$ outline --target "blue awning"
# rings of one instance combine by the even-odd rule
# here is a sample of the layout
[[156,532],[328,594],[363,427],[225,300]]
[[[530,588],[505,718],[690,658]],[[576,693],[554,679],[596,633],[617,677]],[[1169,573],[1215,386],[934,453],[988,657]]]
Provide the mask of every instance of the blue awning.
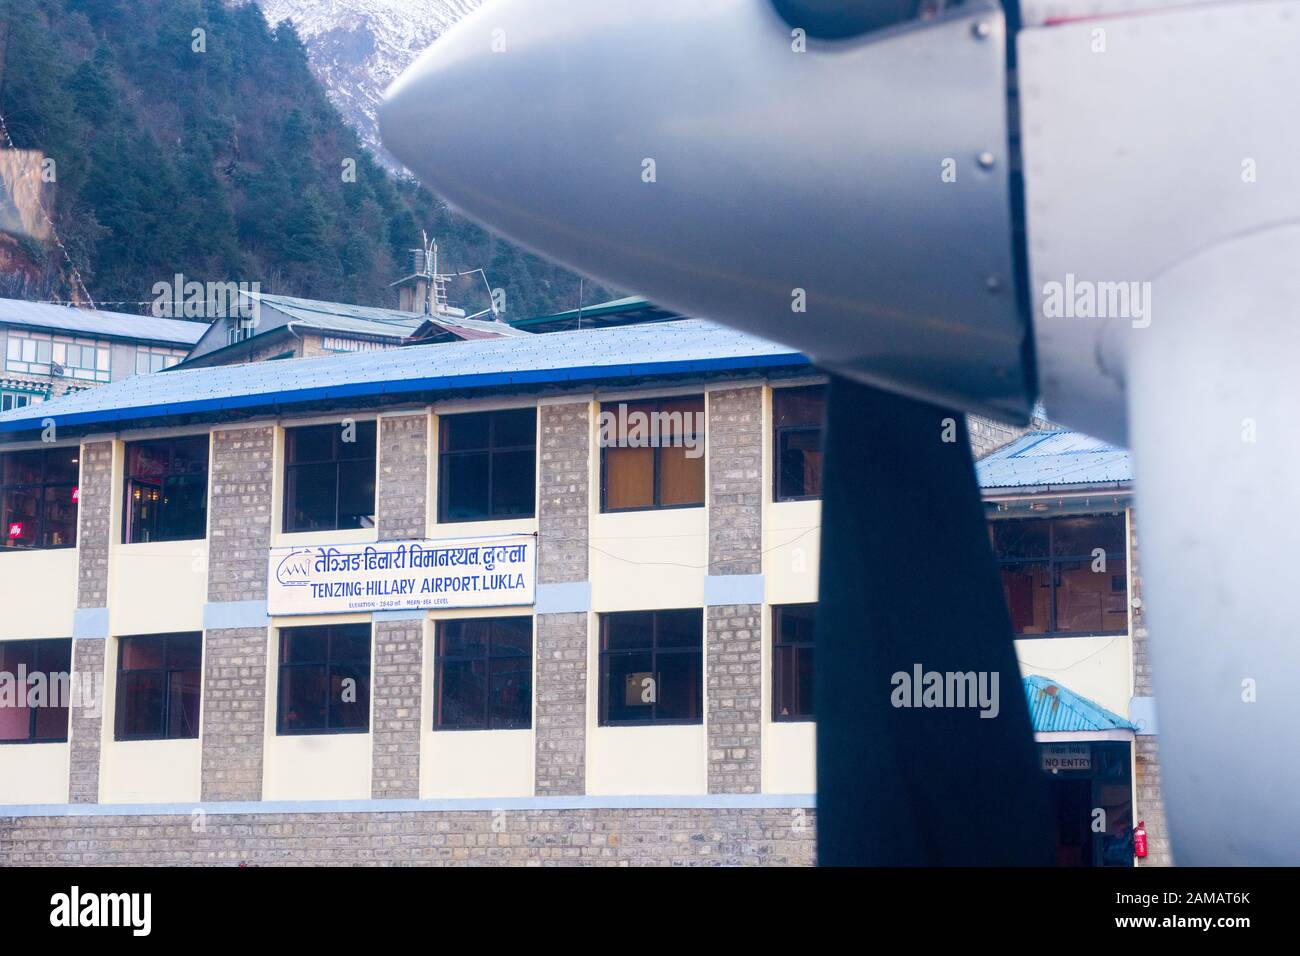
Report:
[[1063,685],[1038,675],[1023,678],[1034,733],[1084,732],[1098,732],[1116,730],[1137,730],[1136,725],[1089,699],[1075,693]]

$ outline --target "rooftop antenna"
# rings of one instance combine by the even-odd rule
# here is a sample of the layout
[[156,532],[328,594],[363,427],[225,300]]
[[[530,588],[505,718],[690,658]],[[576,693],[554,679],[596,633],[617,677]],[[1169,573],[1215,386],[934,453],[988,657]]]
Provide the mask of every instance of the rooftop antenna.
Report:
[[[476,319],[491,312],[494,321],[502,321],[501,313],[486,274],[482,268],[452,273],[440,273],[439,268],[439,252],[437,240],[430,240],[425,230],[421,230],[421,244],[419,248],[409,250],[410,274],[392,284],[401,288],[398,305],[403,311],[421,312],[426,316],[436,316]],[[466,317],[460,309],[452,309],[449,304],[448,285],[450,280],[475,275],[481,276],[490,306]]]
[[423,306],[424,315],[445,314],[449,306],[447,290],[447,277],[438,273],[438,246],[436,240],[430,240],[426,231],[422,230],[422,261],[419,265],[418,273],[430,281],[426,284]]

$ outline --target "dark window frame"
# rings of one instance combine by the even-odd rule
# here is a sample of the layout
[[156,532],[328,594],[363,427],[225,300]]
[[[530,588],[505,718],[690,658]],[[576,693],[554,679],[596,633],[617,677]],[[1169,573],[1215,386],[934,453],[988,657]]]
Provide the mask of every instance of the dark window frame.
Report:
[[[36,737],[36,723],[40,708],[28,708],[28,729],[27,738],[20,740],[10,740],[0,739],[0,746],[68,743],[70,733],[71,708],[69,700],[69,706],[62,708],[65,712],[62,737]],[[41,638],[39,639],[7,640],[1,643],[5,645],[20,644],[28,644],[35,645],[35,653],[29,674],[36,671],[48,672],[40,663],[41,654],[50,644],[63,643],[67,645],[68,672],[69,676],[68,685],[70,694],[73,668],[73,642],[71,638]],[[28,688],[25,684],[22,690],[25,701]]]
[[[532,730],[534,705],[536,629],[533,617],[526,615],[511,616],[486,618],[461,618],[437,621],[435,638],[435,679],[433,709],[433,731],[448,732],[494,730]],[[483,723],[476,725],[444,724],[443,717],[444,664],[449,663],[475,662],[480,660],[486,664]],[[494,723],[492,715],[492,681],[491,662],[495,660],[523,660],[528,660],[529,680],[529,697],[528,716],[521,722],[506,722]],[[488,624],[488,636],[483,654],[445,654],[444,649],[445,626],[462,622],[473,621]],[[517,652],[492,654],[493,633],[496,623],[504,620],[513,622],[527,620],[529,632],[529,650],[526,656]]]
[[[23,451],[5,452],[6,455],[39,455],[41,460],[41,479],[37,482],[17,482],[10,484],[2,483],[3,470],[0,464],[0,504],[4,503],[6,491],[35,490],[38,503],[38,516],[36,520],[36,543],[29,547],[0,547],[0,553],[55,550],[60,550],[77,547],[80,507],[79,497],[80,467],[76,481],[70,483],[66,481],[49,481],[49,456],[60,454],[65,454],[70,450],[75,450],[79,460],[81,456],[79,445],[44,449],[34,449]],[[67,489],[73,493],[75,517],[73,521],[71,541],[67,544],[47,545],[40,543],[46,537],[46,515],[47,493],[50,489]],[[7,515],[0,515],[6,521],[5,538],[8,538]]]
[[[163,678],[163,730],[163,734],[127,734],[123,732],[126,714],[120,693],[116,694],[114,722],[114,741],[139,741],[196,739],[200,736],[198,723],[194,726],[192,734],[173,735],[169,732],[172,701],[171,675],[193,671],[194,667],[168,667],[170,641],[176,639],[197,640],[199,649],[198,672],[200,676],[199,690],[200,700],[199,722],[201,723],[203,658],[204,652],[202,632],[171,632],[164,634],[134,635],[121,637],[118,641],[117,681],[116,690],[121,691],[124,674],[160,674]],[[124,669],[124,662],[127,643],[133,640],[159,639],[163,641],[162,666],[155,668],[140,668]]]
[[[816,493],[802,495],[784,494],[782,490],[783,469],[781,459],[782,440],[785,435],[815,433],[820,436],[824,435],[826,425],[825,414],[827,398],[827,386],[823,384],[773,387],[773,407],[772,411],[773,431],[772,453],[773,457],[773,502],[778,503],[818,500],[822,498],[821,487]],[[777,404],[784,393],[820,390],[823,404],[823,420],[820,424],[780,425]]]
[[[599,695],[598,708],[598,725],[604,727],[660,726],[698,726],[704,724],[704,694],[705,676],[704,639],[705,622],[703,608],[676,608],[645,611],[627,611],[603,613],[600,618],[598,666]],[[629,652],[650,653],[651,672],[657,677],[661,672],[658,664],[660,655],[698,655],[700,664],[697,706],[698,718],[660,718],[653,716],[644,719],[622,720],[610,720],[608,695],[609,673],[609,655]],[[658,647],[660,614],[685,611],[699,612],[699,646],[694,648]],[[613,621],[631,615],[651,615],[651,646],[639,648],[620,648],[614,651],[608,651],[608,629]],[[657,713],[659,702],[658,698],[649,705],[651,715]]]
[[[536,406],[451,414],[439,416],[438,483],[438,524],[447,524],[485,521],[531,519],[537,515],[538,464],[537,460],[538,444],[537,436],[538,415]],[[454,517],[449,515],[449,498],[451,487],[449,473],[453,459],[486,454],[488,465],[487,493],[489,514],[482,516]],[[494,475],[497,456],[530,451],[533,455],[533,475],[530,505],[526,512],[493,514]],[[457,419],[464,419],[472,416],[485,416],[488,422],[488,443],[486,447],[446,449],[448,427]],[[531,412],[533,417],[532,443],[524,445],[496,445],[496,436],[498,416]]]
[[[374,633],[372,623],[352,623],[282,627],[277,633],[277,671],[276,736],[318,736],[342,734],[370,734],[373,717],[373,675]],[[367,720],[364,726],[352,727],[330,727],[330,705],[327,698],[325,709],[325,725],[321,727],[286,728],[284,724],[285,676],[287,670],[314,667],[324,667],[328,693],[330,675],[334,667],[356,666],[363,663],[366,671]],[[284,637],[286,633],[304,630],[326,630],[326,658],[284,663]],[[359,658],[333,657],[333,631],[350,628],[366,628],[368,654],[364,661]]]
[[[706,506],[708,497],[707,464],[705,470],[704,485],[701,499],[698,503],[662,504],[661,476],[662,472],[661,461],[662,445],[650,446],[653,453],[652,473],[653,491],[653,503],[648,505],[617,508],[608,507],[607,460],[608,446],[601,445],[600,450],[600,513],[613,514],[702,508]],[[704,393],[656,398],[620,400],[601,403],[600,412],[604,413],[612,406],[616,412],[618,405],[647,404],[653,403],[652,412],[660,412],[665,403],[699,400],[701,404],[700,413],[707,415],[707,401]],[[686,438],[700,439],[699,432],[683,433],[683,445]],[[702,456],[707,456],[707,420],[706,427]]]
[[[1078,555],[1059,555],[1054,553],[1057,521],[1081,518],[1117,518],[1123,527],[1123,533],[1127,537],[1127,522],[1124,512],[1099,512],[1090,514],[1065,514],[1031,518],[1006,518],[992,519],[990,523],[1021,521],[1044,521],[1048,529],[1047,554],[1042,556],[1024,556],[1005,558],[994,552],[1001,587],[1001,575],[1003,568],[1011,566],[1046,565],[1052,592],[1048,607],[1049,612],[1048,627],[1043,633],[1015,632],[1013,620],[1013,639],[1026,640],[1104,636],[1122,636],[1129,633],[1129,628],[1107,630],[1061,631],[1057,629],[1057,589],[1061,587],[1058,577],[1060,565],[1093,562],[1093,553]],[[1125,579],[1126,618],[1129,610],[1130,593],[1127,549],[1117,552],[1105,551],[1105,561],[1119,560],[1125,564]],[[1011,610],[1008,606],[1008,616],[1010,620]]]
[[[171,541],[206,540],[209,511],[209,496],[211,488],[211,466],[212,462],[210,433],[199,434],[172,436],[156,439],[145,439],[126,443],[123,458],[123,506],[121,540],[122,544],[157,543]],[[203,509],[203,533],[197,537],[156,536],[145,540],[134,537],[136,530],[131,519],[132,484],[137,478],[131,474],[131,447],[143,444],[168,446],[168,468],[159,479],[160,497],[165,494],[165,485],[169,478],[190,477],[198,472],[174,473],[169,470],[175,456],[174,443],[183,442],[198,443],[198,438],[206,442],[206,463],[203,473],[204,478]]]
[[[815,614],[816,603],[772,605],[772,653],[771,718],[773,722],[789,723],[816,722],[814,701],[803,702],[798,692],[798,657],[805,652],[815,656],[815,637],[807,641],[782,641],[781,617],[784,612],[790,609],[812,608]],[[779,714],[780,695],[779,691],[780,679],[783,675],[792,682],[797,711],[789,715]],[[778,655],[778,648],[791,647],[794,660],[794,674],[784,675],[784,668],[780,666],[781,659]]]
[[[371,462],[375,482],[371,513],[376,528],[378,524],[378,454],[379,434],[378,421],[374,419],[358,419],[353,422],[359,430],[364,426],[374,429],[373,447],[369,455],[349,458],[341,457],[339,453],[340,444],[360,444],[360,435],[357,443],[342,443],[343,422],[312,425],[290,426],[285,428],[285,458],[281,500],[282,510],[281,528],[283,533],[324,533],[343,530],[358,530],[358,527],[340,527],[340,512],[342,480],[340,470],[344,465],[364,461]],[[292,517],[295,511],[290,500],[290,475],[295,470],[334,464],[334,517],[332,527],[291,527]],[[296,434],[311,430],[332,429],[332,458],[318,459],[290,461],[290,444]]]

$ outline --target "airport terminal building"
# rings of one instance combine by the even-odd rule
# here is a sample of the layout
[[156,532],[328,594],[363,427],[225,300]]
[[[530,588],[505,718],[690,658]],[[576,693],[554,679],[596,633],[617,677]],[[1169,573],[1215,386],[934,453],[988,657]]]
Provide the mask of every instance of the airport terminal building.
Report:
[[[66,707],[0,705],[0,863],[132,864],[421,863],[807,864],[816,860],[812,621],[817,592],[824,378],[798,352],[704,322],[690,321],[488,339],[312,359],[168,371],[0,415],[0,484],[7,537],[0,552],[0,673],[72,673]],[[1153,736],[1142,763],[1141,643],[1133,613],[1135,555],[1126,485],[1111,474],[1089,496],[1059,481],[1016,490],[1028,435],[988,468],[994,520],[1059,523],[993,535],[1006,546],[1004,578],[1029,692],[1042,747],[1075,747],[1065,770],[1121,814],[1156,819],[1158,782]],[[1090,509],[1120,522],[1105,584],[1075,574],[1075,556],[1056,545]],[[1015,433],[980,422],[974,440],[1004,446]],[[1104,849],[1065,841],[1063,855],[1096,864]],[[1078,783],[1061,805],[1084,798]]]

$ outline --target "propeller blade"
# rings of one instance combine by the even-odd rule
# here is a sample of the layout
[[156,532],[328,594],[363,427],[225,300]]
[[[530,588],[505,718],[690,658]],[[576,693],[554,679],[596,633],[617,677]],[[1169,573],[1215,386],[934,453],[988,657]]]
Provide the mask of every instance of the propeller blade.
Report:
[[443,36],[389,89],[379,115],[385,145],[436,191],[474,218],[538,252],[686,314],[710,317],[795,346],[842,375],[923,399],[1012,420],[1025,421],[1033,403],[1027,316],[1016,304],[1008,176],[1004,20],[999,5],[980,0],[929,20],[833,43],[803,42],[769,3],[752,0],[663,0],[649,5],[616,0],[572,0],[563,4],[503,0],[480,9]]
[[1127,345],[1126,381],[1137,478],[1137,514],[1153,678],[1159,713],[1160,766],[1175,862],[1191,865],[1295,865],[1300,862],[1300,752],[1295,741],[1300,719],[1300,641],[1291,600],[1298,590],[1293,548],[1300,535],[1300,445],[1294,428],[1300,409],[1300,379],[1295,368],[1300,342],[1294,304],[1300,300],[1300,227],[1293,224],[1247,234],[1192,257],[1153,282],[1152,297],[1160,312],[1146,329],[1117,324],[1111,330],[1115,364]]
[[[1040,771],[1010,623],[992,553],[964,420],[959,414],[835,377],[830,387],[815,670],[819,862],[825,865],[1053,865],[1045,779]],[[940,697],[941,706],[904,706],[923,702],[919,674],[970,675],[961,700]],[[980,707],[976,686],[991,704]]]

